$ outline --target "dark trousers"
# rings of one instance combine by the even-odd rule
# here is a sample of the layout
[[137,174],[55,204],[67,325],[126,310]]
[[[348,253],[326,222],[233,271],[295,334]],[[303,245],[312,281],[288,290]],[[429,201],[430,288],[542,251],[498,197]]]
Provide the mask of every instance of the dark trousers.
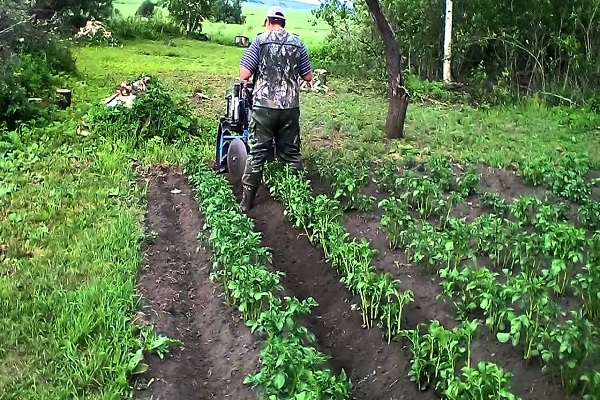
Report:
[[301,146],[299,120],[300,108],[284,109],[275,109],[260,107],[254,107],[252,111],[252,117],[249,127],[249,152],[242,181],[244,185],[256,187],[261,184],[264,164],[271,154],[273,139],[275,140],[277,156],[283,162],[289,165],[293,171],[298,172],[303,169],[303,162],[301,154]]

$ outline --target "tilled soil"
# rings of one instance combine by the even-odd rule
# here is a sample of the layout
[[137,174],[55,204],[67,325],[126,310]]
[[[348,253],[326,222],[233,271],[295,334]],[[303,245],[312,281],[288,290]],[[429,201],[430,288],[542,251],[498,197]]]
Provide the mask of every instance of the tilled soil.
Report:
[[159,168],[149,173],[146,224],[147,232],[156,232],[156,237],[147,247],[144,254],[145,264],[139,278],[139,285],[144,304],[144,318],[154,325],[157,331],[173,339],[181,340],[182,344],[171,348],[170,353],[162,360],[156,355],[145,357],[150,369],[136,381],[138,399],[164,399],[173,400],[196,399],[257,399],[257,391],[243,384],[244,376],[258,371],[258,356],[260,343],[243,324],[235,310],[222,302],[220,286],[209,281],[211,264],[210,253],[200,248],[197,236],[203,220],[186,177],[180,172],[171,168],[165,169]]
[[410,359],[406,350],[398,343],[393,342],[389,344],[383,339],[381,330],[377,327],[368,329],[362,327],[362,318],[358,310],[352,310],[352,304],[358,304],[360,299],[352,296],[342,283],[334,268],[324,260],[323,251],[313,246],[302,232],[284,218],[282,205],[272,199],[265,188],[261,187],[257,195],[255,207],[248,213],[256,222],[256,229],[262,233],[264,246],[271,248],[273,253],[273,268],[286,273],[281,282],[286,289],[299,299],[313,297],[318,304],[306,319],[307,326],[316,336],[318,343],[317,348],[332,357],[332,365],[343,368],[350,377],[353,384],[353,399],[368,400],[432,399],[436,398],[432,392],[421,392],[407,377]]
[[[451,328],[457,325],[452,305],[435,298],[441,291],[440,278],[423,272],[417,267],[407,263],[406,254],[401,250],[390,250],[380,222],[381,210],[377,209],[370,212],[347,212],[344,225],[352,237],[365,238],[371,243],[372,248],[377,249],[379,254],[374,261],[376,268],[383,273],[387,272],[401,281],[400,288],[412,290],[415,298],[413,318],[407,317],[408,328],[413,328],[410,323],[421,322],[427,323],[431,320],[438,319],[445,328]],[[513,347],[509,344],[500,344],[485,326],[481,325],[479,329],[479,338],[473,343],[472,354],[473,364],[482,361],[492,361],[514,375],[512,379],[513,392],[524,400],[559,400],[575,399],[575,396],[567,396],[561,386],[553,383],[553,379],[541,373],[541,368],[539,364],[526,365],[522,357],[522,347]],[[479,189],[497,192],[504,198],[511,201],[522,193],[541,196],[543,189],[526,187],[521,178],[509,172],[489,171],[482,178]],[[458,217],[466,217],[471,220],[481,214],[482,210],[475,204],[470,205],[466,202],[455,210]]]
[[[242,383],[245,376],[257,371],[260,343],[243,324],[235,310],[224,305],[220,297],[222,289],[209,281],[210,255],[198,247],[197,233],[203,222],[187,179],[178,171],[169,168],[154,170],[149,176],[146,230],[157,232],[156,238],[145,250],[145,266],[140,277],[140,288],[145,304],[145,317],[164,335],[183,341],[163,360],[154,355],[148,357],[149,370],[137,380],[138,399],[208,399],[215,398],[254,399],[258,393]],[[330,365],[336,374],[343,367],[350,377],[354,388],[352,399],[365,400],[436,399],[431,390],[421,391],[407,377],[410,367],[409,352],[398,343],[385,341],[379,328],[364,329],[360,312],[351,307],[360,300],[348,292],[333,267],[324,260],[322,250],[313,246],[301,230],[295,228],[283,216],[283,206],[271,198],[264,185],[259,191],[255,206],[248,215],[256,221],[256,229],[263,234],[262,244],[273,250],[272,268],[285,272],[281,282],[285,292],[301,299],[313,297],[319,305],[303,320],[317,339],[316,347],[331,357]],[[423,274],[407,263],[403,252],[389,250],[376,213],[348,213],[345,225],[354,236],[367,238],[380,253],[374,264],[381,271],[389,272],[402,281],[401,287],[415,292],[415,302],[406,307],[404,324],[408,329],[437,318],[446,327],[455,326],[452,307],[438,300],[439,284],[436,278]],[[535,366],[526,367],[522,361],[520,350],[500,343],[485,333],[473,346],[473,361],[491,360],[514,374],[513,391],[524,399],[569,399],[561,388],[555,385]],[[239,186],[236,190],[239,199]]]

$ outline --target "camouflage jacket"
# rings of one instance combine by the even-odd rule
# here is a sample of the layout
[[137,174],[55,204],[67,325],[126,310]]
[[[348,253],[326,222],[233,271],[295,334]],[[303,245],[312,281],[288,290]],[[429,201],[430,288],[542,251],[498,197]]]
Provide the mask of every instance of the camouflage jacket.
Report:
[[300,95],[299,78],[309,72],[311,68],[306,49],[300,38],[284,29],[277,29],[272,31],[259,34],[246,51],[240,63],[251,71],[254,79],[253,100],[253,106],[281,109],[299,108],[299,99]]

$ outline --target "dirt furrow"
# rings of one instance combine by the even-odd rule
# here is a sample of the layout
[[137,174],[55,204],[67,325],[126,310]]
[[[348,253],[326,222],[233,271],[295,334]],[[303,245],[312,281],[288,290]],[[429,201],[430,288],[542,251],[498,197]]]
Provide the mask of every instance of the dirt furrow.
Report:
[[147,231],[156,233],[156,238],[146,247],[144,257],[145,265],[139,278],[140,290],[143,296],[145,318],[153,324],[159,332],[183,342],[162,360],[154,354],[148,358],[149,370],[138,379],[136,397],[140,399],[251,399],[257,397],[256,391],[243,384],[243,377],[258,370],[259,343],[250,333],[233,309],[224,305],[220,295],[223,291],[209,280],[211,261],[209,254],[201,248],[197,236],[203,222],[187,178],[179,170],[158,168],[149,174],[146,225]]
[[282,283],[292,294],[301,299],[313,297],[319,304],[306,319],[307,326],[315,335],[319,344],[317,348],[332,357],[332,365],[344,368],[351,378],[354,388],[352,399],[368,400],[435,399],[431,392],[420,392],[415,385],[406,376],[409,370],[409,357],[398,343],[387,344],[378,328],[366,329],[362,327],[362,318],[358,310],[352,310],[352,304],[358,304],[358,299],[352,296],[340,281],[335,269],[324,260],[322,250],[314,247],[299,229],[294,228],[283,216],[283,206],[271,198],[266,188],[262,187],[258,193],[255,206],[248,215],[256,221],[256,229],[263,234],[263,244],[273,249],[273,265],[275,269],[285,272]]

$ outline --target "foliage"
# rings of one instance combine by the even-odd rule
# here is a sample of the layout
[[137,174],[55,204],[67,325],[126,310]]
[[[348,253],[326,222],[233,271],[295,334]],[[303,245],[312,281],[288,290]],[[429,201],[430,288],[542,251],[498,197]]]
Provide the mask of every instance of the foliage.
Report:
[[[453,300],[461,320],[483,313],[485,324],[499,341],[521,347],[526,360],[537,359],[542,361],[544,369],[558,376],[568,392],[577,392],[589,397],[594,389],[593,361],[600,355],[596,323],[600,305],[597,294],[598,276],[598,234],[589,235],[585,228],[572,225],[581,218],[570,216],[568,204],[563,201],[547,202],[533,196],[521,195],[508,204],[495,193],[484,193],[483,201],[493,212],[482,214],[470,223],[447,214],[446,218],[433,224],[429,222],[436,199],[456,187],[459,198],[473,191],[461,189],[459,176],[454,185],[449,177],[449,164],[434,154],[424,166],[425,175],[419,176],[409,169],[401,176],[392,163],[379,168],[377,182],[392,195],[380,202],[383,212],[381,221],[391,248],[402,247],[410,262],[438,275],[442,280],[442,297]],[[565,154],[564,164],[553,164],[540,171],[536,160],[525,173],[531,180],[539,179],[550,182],[560,181],[556,188],[565,189],[579,186],[570,184],[573,179],[588,188],[585,163]],[[555,296],[564,297],[574,292],[581,300],[581,313],[570,312],[571,318],[565,323],[560,317],[568,313],[559,306]],[[578,201],[590,194],[585,191],[559,192],[573,202]],[[454,381],[451,392],[469,390],[466,382]],[[493,268],[479,266],[479,256],[492,262]],[[476,372],[468,368],[463,372],[474,377],[486,371]],[[478,181],[467,172],[462,181]],[[422,376],[423,370],[419,369],[414,376]],[[587,205],[595,200],[585,197]],[[421,369],[424,363],[413,364]],[[501,373],[496,379],[504,380]]]
[[124,17],[118,16],[114,16],[109,20],[107,25],[112,34],[113,38],[122,40],[137,39],[157,40],[161,39],[182,37],[184,34],[180,26],[175,24],[165,17],[159,12],[154,12],[151,16],[147,17],[135,16]]
[[[311,243],[322,247],[326,258],[339,273],[342,281],[350,291],[360,297],[359,309],[366,327],[373,327],[376,319],[388,341],[397,336],[408,337],[412,343],[412,356],[410,376],[421,387],[426,383],[436,380],[436,389],[456,399],[469,398],[476,398],[478,393],[489,393],[491,398],[517,399],[510,392],[510,376],[494,364],[480,364],[477,370],[470,369],[470,345],[475,336],[477,323],[463,322],[462,327],[447,332],[436,320],[429,325],[430,334],[421,334],[420,329],[406,330],[402,328],[402,311],[406,305],[414,300],[413,292],[401,291],[397,288],[398,283],[387,274],[379,274],[372,265],[371,261],[376,252],[370,249],[368,241],[351,239],[341,224],[342,208],[340,203],[323,195],[311,196],[310,181],[305,180],[303,174],[293,175],[287,166],[282,168],[270,163],[267,167],[265,183],[269,186],[272,196],[283,203],[286,217],[297,227],[304,229]],[[464,382],[454,375],[456,367],[466,359],[467,365],[463,370],[466,376],[481,376],[472,382]]]
[[113,0],[36,0],[33,9],[40,18],[46,20],[52,20],[61,25],[61,30],[71,27],[83,27],[88,20],[103,20],[111,15],[113,7]]
[[202,22],[210,18],[213,13],[212,3],[208,0],[160,0],[158,4],[161,6],[166,7],[170,15],[185,31],[188,35],[202,32]]
[[[136,147],[157,136],[161,138],[166,144],[195,135],[201,134],[203,129],[198,120],[192,113],[190,105],[183,101],[175,101],[168,91],[156,77],[151,76],[147,91],[138,94],[131,107],[121,104],[114,107],[108,107],[101,103],[92,108],[86,116],[87,123],[92,130],[99,135],[126,140]],[[133,80],[141,79],[140,76]]]
[[196,157],[192,156],[186,162],[191,181],[196,187],[200,199],[200,208],[206,219],[206,227],[210,229],[209,241],[214,251],[216,263],[211,277],[223,281],[227,301],[237,306],[252,331],[268,335],[265,346],[261,351],[262,369],[255,374],[246,377],[245,383],[261,387],[265,398],[344,400],[348,398],[351,388],[350,382],[343,369],[339,376],[332,375],[324,366],[328,356],[312,347],[315,338],[305,327],[301,326],[299,320],[318,304],[311,297],[303,301],[287,296],[283,301],[275,294],[282,289],[279,283],[280,274],[269,270],[263,265],[271,260],[270,249],[260,246],[261,235],[253,231],[254,222],[240,212],[233,195],[224,178],[216,175]]
[[131,149],[122,142],[89,142],[75,136],[76,126],[71,115],[64,121],[57,112],[51,122],[40,128],[23,123],[17,131],[7,132],[0,128],[0,149],[6,139],[13,144],[11,153],[0,155],[0,266],[0,312],[3,321],[0,326],[0,398],[26,399],[99,397],[110,398],[129,398],[131,394],[130,378],[145,369],[144,360],[146,351],[166,354],[172,341],[132,322],[137,305],[134,281],[141,261],[139,250],[144,233],[140,223],[143,195],[130,168]]
[[242,9],[241,5],[243,0],[217,0],[213,5],[213,12],[214,16],[213,20],[216,22],[223,22],[229,24],[236,24],[243,25],[246,21],[246,17],[242,13]]
[[361,192],[367,186],[370,181],[370,176],[369,171],[370,165],[358,154],[351,159],[349,156],[341,158],[335,156],[333,152],[322,151],[312,153],[306,157],[307,164],[309,164],[311,169],[318,175],[321,181],[327,184],[334,200],[339,201],[344,211],[349,210],[353,210],[366,211],[372,208],[375,198]]
[[143,0],[145,1],[141,4],[135,14],[141,16],[139,17],[144,17],[148,18],[154,15],[156,4],[150,0]]
[[286,210],[285,215],[295,226],[305,230],[311,243],[322,247],[326,258],[339,273],[342,281],[350,291],[360,297],[360,309],[365,327],[371,327],[377,322],[382,328],[388,342],[401,333],[403,312],[405,305],[414,301],[414,294],[409,290],[403,291],[398,288],[399,281],[393,280],[389,274],[378,274],[371,262],[377,251],[370,249],[368,241],[351,239],[341,224],[342,208],[339,202],[322,194],[315,197],[311,195],[310,183],[302,175],[298,176],[291,173],[289,167],[281,168],[270,163],[267,167],[265,183],[269,186],[272,196],[282,202]]
[[[510,99],[512,93],[520,95],[536,91],[552,102],[564,101],[562,96],[547,95],[550,91],[580,100],[593,96],[600,83],[599,58],[600,29],[593,16],[599,12],[598,3],[592,0],[578,0],[567,4],[559,0],[546,1],[537,0],[526,3],[512,4],[507,8],[502,2],[476,2],[454,1],[452,64],[454,77],[460,82],[472,84],[477,91],[491,93],[491,101],[505,101]],[[343,66],[348,73],[354,70],[362,75],[371,72],[382,79],[385,70],[382,42],[379,38],[363,2],[354,3],[354,9],[350,9],[338,0],[327,0],[314,14],[329,24],[332,29],[328,43],[319,56],[332,63]],[[414,0],[400,3],[390,0],[382,0],[381,5],[399,41],[407,69],[422,78],[437,80],[441,79],[443,22],[443,2],[431,0]]]
[[544,185],[557,195],[580,204],[590,197],[591,193],[591,187],[586,178],[588,172],[590,168],[588,159],[584,156],[576,153],[566,152],[554,160],[547,155],[541,154],[534,158],[527,160],[523,160],[521,169],[524,179],[534,185]]
[[72,73],[76,71],[74,59],[68,47],[55,36],[45,31],[43,27],[33,24],[27,17],[25,8],[11,0],[2,0],[0,10],[0,55],[3,60],[0,70],[0,126],[4,125],[12,130],[21,122],[28,121],[43,112],[43,108],[29,102],[29,97],[42,98],[46,104],[53,102],[52,89],[58,83],[57,75],[63,73]]

